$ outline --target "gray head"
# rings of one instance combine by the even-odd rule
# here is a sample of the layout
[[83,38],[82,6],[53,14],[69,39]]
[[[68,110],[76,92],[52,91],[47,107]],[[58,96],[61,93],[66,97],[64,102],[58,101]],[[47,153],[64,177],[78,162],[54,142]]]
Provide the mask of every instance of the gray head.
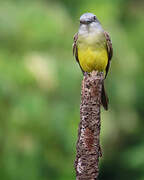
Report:
[[97,19],[96,15],[95,15],[91,13],[84,13],[80,18],[80,24],[89,24],[93,22],[98,22],[99,23],[98,19]]

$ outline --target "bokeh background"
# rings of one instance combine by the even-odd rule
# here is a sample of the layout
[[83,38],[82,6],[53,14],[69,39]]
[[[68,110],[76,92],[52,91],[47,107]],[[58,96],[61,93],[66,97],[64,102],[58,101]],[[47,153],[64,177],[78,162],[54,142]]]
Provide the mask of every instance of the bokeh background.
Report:
[[79,116],[80,94],[82,75],[78,65],[72,55],[72,48],[73,36],[78,29],[79,25],[79,18],[82,13],[89,12],[95,13],[105,29],[110,33],[113,42],[114,54],[109,75],[106,81],[106,85],[110,100],[109,112],[102,110],[101,143],[103,151],[103,156],[100,161],[100,180],[120,180],[124,179],[139,180],[144,180],[144,79],[144,1],[137,0],[39,0],[1,0],[0,3],[0,180],[75,180],[75,172],[73,166],[76,150],[77,132],[79,121]]

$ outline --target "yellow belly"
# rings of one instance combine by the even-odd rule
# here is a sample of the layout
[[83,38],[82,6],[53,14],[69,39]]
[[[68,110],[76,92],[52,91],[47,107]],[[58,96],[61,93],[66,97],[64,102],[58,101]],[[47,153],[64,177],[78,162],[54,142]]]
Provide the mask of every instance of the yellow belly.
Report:
[[107,49],[105,48],[100,48],[96,49],[96,50],[90,47],[91,48],[78,48],[78,58],[81,66],[84,71],[89,72],[94,71],[92,70],[104,71],[106,68],[108,61],[108,56]]

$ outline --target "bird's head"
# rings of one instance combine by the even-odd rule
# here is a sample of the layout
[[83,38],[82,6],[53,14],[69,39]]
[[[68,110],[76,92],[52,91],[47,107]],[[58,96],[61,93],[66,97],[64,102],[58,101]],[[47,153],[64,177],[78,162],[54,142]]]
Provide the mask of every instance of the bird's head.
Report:
[[93,22],[99,22],[96,16],[97,15],[95,15],[91,13],[83,13],[85,14],[81,15],[80,20],[80,24],[89,24]]

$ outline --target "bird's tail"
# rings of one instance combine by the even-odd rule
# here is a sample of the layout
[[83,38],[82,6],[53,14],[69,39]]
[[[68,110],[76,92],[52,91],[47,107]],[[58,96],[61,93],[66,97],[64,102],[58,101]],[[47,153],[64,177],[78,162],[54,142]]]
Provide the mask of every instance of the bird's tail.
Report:
[[102,91],[101,98],[101,102],[105,110],[108,110],[108,106],[109,100],[105,90],[104,83],[104,82],[103,80],[102,87]]

